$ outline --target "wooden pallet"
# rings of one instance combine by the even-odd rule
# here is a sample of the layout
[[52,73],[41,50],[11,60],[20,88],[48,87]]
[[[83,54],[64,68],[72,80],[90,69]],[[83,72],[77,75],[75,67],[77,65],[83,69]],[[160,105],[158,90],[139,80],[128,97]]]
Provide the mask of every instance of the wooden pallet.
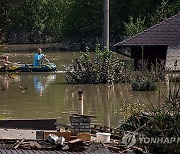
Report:
[[118,139],[118,140],[122,138],[123,134],[123,131],[115,128],[105,127],[107,126],[93,125],[95,126],[91,127],[91,133],[96,134],[94,133],[101,132],[111,133],[111,138],[114,139]]

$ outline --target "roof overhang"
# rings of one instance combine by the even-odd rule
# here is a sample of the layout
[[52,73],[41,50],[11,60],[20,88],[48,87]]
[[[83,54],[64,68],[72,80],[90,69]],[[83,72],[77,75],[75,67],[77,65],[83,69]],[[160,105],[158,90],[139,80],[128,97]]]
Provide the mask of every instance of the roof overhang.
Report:
[[122,41],[114,45],[115,48],[125,46],[123,47],[141,46],[158,46],[162,45],[163,46],[165,45],[169,47],[173,47],[175,48],[179,46],[180,44],[180,13],[179,13],[175,15],[167,19],[166,19],[159,23],[135,35],[125,39]]
[[169,46],[166,44],[124,44],[118,45],[120,44],[116,45],[115,43],[114,47],[119,48],[123,47],[121,48],[126,47],[147,47],[150,46],[148,47],[153,46]]

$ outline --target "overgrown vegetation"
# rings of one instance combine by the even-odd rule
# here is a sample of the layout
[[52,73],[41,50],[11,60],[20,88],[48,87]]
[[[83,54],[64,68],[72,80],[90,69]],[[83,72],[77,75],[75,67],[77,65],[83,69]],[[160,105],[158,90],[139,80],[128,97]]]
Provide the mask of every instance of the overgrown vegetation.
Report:
[[139,63],[139,68],[137,71],[133,71],[133,68],[130,62],[130,59],[128,65],[126,65],[127,61],[120,60],[116,55],[115,53],[107,50],[103,51],[101,50],[99,44],[96,48],[95,52],[95,56],[91,59],[90,58],[90,54],[87,48],[86,52],[81,52],[81,56],[79,58],[75,58],[75,59],[70,66],[66,68],[66,79],[69,83],[80,84],[93,83],[97,84],[124,83],[131,83],[132,87],[133,90],[140,91],[152,91],[157,89],[157,84],[162,81],[164,80],[165,73],[164,70],[164,63],[162,60],[161,62],[156,64],[156,66],[151,65],[151,67],[149,70],[149,63],[143,60],[142,59]]
[[145,24],[145,18],[143,19],[142,20],[141,16],[136,19],[136,21],[134,21],[133,16],[131,16],[129,22],[128,23],[124,23],[125,26],[126,36],[130,37],[128,36],[132,36],[140,32],[141,32],[147,28]]
[[[155,66],[151,64],[151,65],[146,61],[145,60],[141,60],[139,63],[139,68],[137,72],[136,72],[132,78],[131,85],[132,83],[132,89],[136,91],[153,91],[157,89],[158,82],[164,81],[165,75],[164,68],[164,61],[157,62]],[[149,67],[150,65],[150,69]]]
[[[135,132],[137,135],[137,137],[140,136],[151,138],[153,137],[155,138],[159,137],[168,138],[173,138],[171,137],[178,139],[180,135],[179,128],[180,130],[180,89],[179,85],[174,85],[176,86],[171,87],[169,91],[168,96],[164,99],[164,103],[159,107],[154,106],[152,103],[149,103],[149,108],[144,112],[140,111],[140,110],[135,112],[129,117],[125,123],[120,126],[120,129],[126,131]],[[175,142],[173,143],[161,143],[157,144],[149,143],[145,145],[139,145],[142,146],[146,146],[150,152],[157,153],[178,153],[180,152],[179,143]]]
[[99,45],[98,44],[95,51],[95,55],[91,61],[90,56],[90,54],[87,48],[86,52],[81,52],[81,56],[80,57],[75,59],[72,64],[67,68],[66,69],[66,80],[70,83],[82,83],[80,84],[87,83],[104,83],[102,84],[111,83],[126,82],[130,81],[131,74],[131,70],[127,67],[124,67],[124,61],[120,60],[116,55],[114,52],[107,50],[103,51],[101,50]]
[[[0,31],[5,34],[11,34],[14,38],[20,33],[20,37],[24,37],[23,34],[30,33],[29,39],[30,43],[38,42],[39,37],[43,37],[45,42],[54,41],[59,41],[60,38],[71,39],[78,39],[82,42],[84,39],[88,39],[92,40],[96,42],[101,38],[102,34],[103,5],[103,1],[99,0],[58,0],[26,0],[22,1],[17,1],[16,3],[12,1],[0,1],[0,16],[1,20],[0,27]],[[110,33],[112,40],[115,39],[121,40],[126,34],[128,36],[133,35],[143,30],[147,27],[149,27],[155,24],[161,20],[169,17],[176,14],[180,9],[180,0],[174,0],[173,1],[167,0],[135,0],[137,1],[129,0],[130,1],[122,0],[114,0],[110,2],[110,12],[111,26]],[[45,38],[48,36],[50,38]]]

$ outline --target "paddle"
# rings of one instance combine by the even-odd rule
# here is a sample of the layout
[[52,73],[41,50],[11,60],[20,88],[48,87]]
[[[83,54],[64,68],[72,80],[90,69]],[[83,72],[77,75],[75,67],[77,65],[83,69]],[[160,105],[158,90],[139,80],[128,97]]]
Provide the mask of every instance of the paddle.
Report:
[[50,65],[50,61],[46,58],[45,59]]
[[47,57],[45,55],[44,58],[50,65],[50,63],[49,59],[45,58]]
[[49,60],[49,58],[48,60],[45,56],[44,58],[48,63],[51,68],[52,68],[52,64]]
[[[51,61],[44,56],[44,58],[48,63],[51,68],[54,68],[54,64],[50,62]],[[57,69],[56,68],[56,70],[57,70]]]

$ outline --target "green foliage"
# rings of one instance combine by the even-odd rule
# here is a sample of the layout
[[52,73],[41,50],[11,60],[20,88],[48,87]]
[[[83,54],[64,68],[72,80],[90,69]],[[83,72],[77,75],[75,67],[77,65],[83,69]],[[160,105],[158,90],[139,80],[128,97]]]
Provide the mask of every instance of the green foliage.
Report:
[[24,0],[26,1],[21,1],[17,3],[13,3],[13,5],[9,4],[6,4],[6,16],[4,15],[5,18],[9,20],[9,24],[7,26],[7,30],[10,31],[14,31],[33,32],[38,31],[42,32],[51,33],[51,35],[59,36],[61,34],[60,31],[62,25],[62,21],[69,7],[69,0],[64,1],[50,0],[38,0],[40,1],[32,0]]
[[64,18],[63,23],[63,25],[61,30],[63,34],[64,37],[69,38],[78,38],[76,39],[82,38],[87,39],[85,38],[90,38],[99,37],[101,34],[103,14],[103,5],[102,1],[96,0],[85,0],[87,1],[81,0],[72,0],[69,8],[67,13]]
[[135,82],[132,83],[132,90],[137,91],[152,91],[156,90],[156,86],[155,82],[154,82],[150,79],[146,77],[141,77],[139,75]]
[[[95,40],[101,38],[102,32],[103,10],[103,1],[97,0],[37,0],[26,0],[12,3],[7,1],[1,1],[0,4],[0,19],[1,17],[0,28],[3,33],[10,32],[38,32],[51,34],[54,39],[64,38],[73,39],[88,39]],[[122,38],[125,34],[129,36],[133,35],[156,23],[160,20],[171,16],[177,13],[180,9],[180,1],[178,0],[167,1],[163,0],[156,1],[156,0],[114,0],[110,2],[110,35],[112,39],[118,39]]]
[[125,28],[126,34],[128,37],[131,36],[136,35],[136,34],[141,32],[147,28],[145,24],[145,18],[143,19],[140,18],[142,17],[138,17],[135,22],[133,18],[131,15],[129,23],[125,23]]
[[87,48],[86,52],[81,52],[81,56],[78,58],[76,58],[70,66],[66,68],[66,80],[70,83],[82,83],[80,84],[89,83],[100,83],[104,84],[109,83],[120,83],[131,82],[132,89],[138,91],[149,91],[156,90],[157,85],[160,81],[164,80],[164,74],[165,76],[164,69],[161,67],[164,66],[162,61],[160,64],[158,62],[156,66],[151,66],[151,70],[148,69],[148,65],[149,64],[144,61],[140,61],[140,67],[138,71],[132,72],[132,68],[130,64],[127,66],[125,65],[125,61],[120,60],[115,54],[115,53],[108,50],[104,51],[100,50],[100,46],[97,46],[95,51],[95,55],[93,61],[90,57],[90,54],[88,48]]
[[[140,111],[140,110],[134,113],[129,117],[125,123],[120,126],[121,131],[122,130],[136,132],[143,136],[151,138],[152,137],[161,137],[165,138],[167,137],[172,138],[170,137],[178,138],[180,135],[179,128],[180,130],[180,87],[178,86],[174,86],[176,87],[171,87],[169,91],[168,97],[164,98],[164,102],[161,107],[155,107],[150,101],[148,109],[149,111],[145,113]],[[179,145],[175,143],[171,143],[173,144],[162,144],[164,145],[158,144],[149,144],[145,146],[147,147],[150,152],[163,153],[179,153],[180,151]]]
[[148,62],[141,60],[139,63],[139,69],[132,77],[131,82],[132,90],[137,91],[153,91],[157,89],[157,85],[159,82],[164,80],[165,75],[164,68],[163,70],[164,63],[163,61],[157,62],[156,66],[151,65],[151,67],[149,70],[148,67],[149,66]]
[[74,63],[67,68],[66,69],[66,80],[70,83],[104,83],[109,83],[124,82],[128,80],[128,75],[130,74],[126,74],[122,71],[125,70],[124,66],[124,62],[120,60],[116,57],[115,53],[108,50],[104,51],[100,50],[100,46],[97,46],[95,52],[94,60],[90,60],[90,58],[88,50],[86,52],[82,52],[80,57],[77,60],[77,58],[72,62]]
[[155,12],[155,14],[154,12],[151,16],[151,25],[153,25],[164,19],[165,19],[177,13],[180,9],[180,1],[178,0],[171,1],[169,0],[162,0],[160,4],[158,6]]

